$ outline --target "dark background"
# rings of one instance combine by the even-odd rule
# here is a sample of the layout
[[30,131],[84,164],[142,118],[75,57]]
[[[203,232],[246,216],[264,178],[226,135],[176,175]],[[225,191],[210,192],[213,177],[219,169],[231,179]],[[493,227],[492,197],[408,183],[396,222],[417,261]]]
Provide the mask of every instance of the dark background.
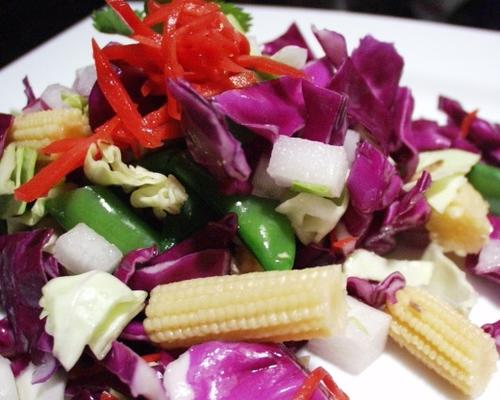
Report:
[[[91,13],[95,9],[103,5],[104,0],[0,0],[0,68]],[[455,24],[500,30],[500,0],[320,0],[256,1],[234,1],[238,3],[269,4],[279,4],[295,6],[328,8],[376,14],[381,14],[412,18],[440,21]]]

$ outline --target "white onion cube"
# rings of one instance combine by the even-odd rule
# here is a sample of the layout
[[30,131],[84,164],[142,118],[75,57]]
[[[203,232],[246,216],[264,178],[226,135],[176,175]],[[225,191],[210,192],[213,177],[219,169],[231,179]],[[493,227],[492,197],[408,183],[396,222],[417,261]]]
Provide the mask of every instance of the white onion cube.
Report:
[[29,363],[27,367],[23,371],[16,379],[17,392],[20,400],[64,400],[65,396],[64,395],[67,378],[66,374],[61,371],[57,372],[46,381],[41,383],[34,384],[31,382],[35,368],[33,364]]
[[253,175],[252,181],[252,185],[253,189],[252,194],[256,196],[273,199],[281,199],[285,193],[286,189],[282,187],[277,185],[275,181],[271,178],[267,172],[267,170],[269,163],[269,156],[263,156],[259,161]]
[[385,313],[369,306],[349,296],[347,298],[348,307],[347,322],[345,330],[337,335],[324,339],[315,339],[308,342],[307,348],[312,352],[326,360],[338,366],[349,373],[358,374],[368,367],[372,362],[376,360],[383,351],[387,340],[391,317]]
[[79,274],[96,270],[98,271],[111,272],[116,268],[123,256],[122,252],[116,247],[84,223],[79,223],[73,228],[59,237],[54,246],[54,255],[59,262],[70,272],[74,274]]
[[0,390],[0,400],[17,400],[18,398],[15,379],[11,369],[10,362],[7,358],[5,358],[0,355],[0,383],[1,381]]
[[312,188],[312,192],[317,194],[322,193],[327,197],[339,197],[343,190],[348,170],[348,162],[344,147],[331,145],[305,139],[280,135],[274,144],[269,165],[267,172],[279,186],[288,187],[298,185]]

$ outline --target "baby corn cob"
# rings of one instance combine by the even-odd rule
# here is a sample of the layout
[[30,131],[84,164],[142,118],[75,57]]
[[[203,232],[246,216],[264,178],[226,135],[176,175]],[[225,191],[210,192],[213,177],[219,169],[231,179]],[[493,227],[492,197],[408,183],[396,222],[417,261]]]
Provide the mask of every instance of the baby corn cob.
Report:
[[411,287],[407,287],[396,293],[398,302],[394,304],[387,303],[387,310],[393,319],[390,328],[390,336],[400,345],[406,349],[425,364],[466,394],[475,397],[482,393],[496,368],[497,354],[494,341],[478,327],[473,324],[449,305],[437,299],[424,290]]
[[278,342],[290,340],[302,340],[320,337],[327,337],[343,327],[346,309],[345,279],[339,266],[329,266],[301,270],[258,272],[235,275],[197,279],[158,286],[152,291],[149,303],[146,309],[146,318],[144,325],[151,340],[166,348],[184,347],[211,340]]
[[72,109],[56,109],[36,112],[18,115],[15,119],[10,134],[10,141],[16,142],[20,145],[37,149],[41,148],[58,139],[77,137],[88,135],[90,132],[90,128],[87,117],[81,113],[78,109],[70,108]]
[[448,206],[443,213],[439,213],[433,210],[429,221],[426,226],[430,233],[431,239],[439,244],[446,252],[452,251],[461,256],[465,256],[467,254],[478,253],[488,239],[491,227],[487,217],[488,213],[488,204],[476,190],[469,183],[465,183],[458,191],[456,197]]

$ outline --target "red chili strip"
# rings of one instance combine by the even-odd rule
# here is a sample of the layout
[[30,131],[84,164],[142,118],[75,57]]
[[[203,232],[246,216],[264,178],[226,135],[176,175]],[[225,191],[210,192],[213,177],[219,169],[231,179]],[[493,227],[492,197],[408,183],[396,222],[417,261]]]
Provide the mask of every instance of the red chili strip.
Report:
[[477,116],[479,110],[477,109],[473,111],[466,114],[466,115],[463,119],[460,126],[460,136],[462,139],[466,138],[470,131],[470,129],[474,121],[476,120]]
[[242,66],[246,68],[274,75],[284,75],[293,77],[298,78],[304,78],[305,74],[304,72],[292,67],[274,60],[268,57],[260,56],[242,55],[236,58],[236,62]]
[[130,28],[133,32],[133,34],[140,35],[148,37],[155,39],[159,39],[160,35],[155,32],[146,24],[141,20],[127,2],[123,0],[106,0],[107,4],[117,13]]
[[310,400],[313,396],[315,392],[320,386],[322,382],[333,397],[334,400],[349,400],[349,398],[338,386],[333,379],[325,369],[321,367],[318,367],[310,373],[310,374],[305,380],[303,384],[293,398],[293,400]]

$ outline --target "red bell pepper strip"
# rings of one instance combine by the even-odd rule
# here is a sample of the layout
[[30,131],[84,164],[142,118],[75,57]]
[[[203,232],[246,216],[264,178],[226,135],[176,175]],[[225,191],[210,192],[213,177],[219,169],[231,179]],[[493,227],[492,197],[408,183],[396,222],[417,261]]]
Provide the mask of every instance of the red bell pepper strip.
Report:
[[460,138],[465,139],[468,134],[473,123],[477,117],[477,116],[479,110],[477,109],[473,111],[466,114],[466,115],[463,119],[460,126]]
[[133,35],[132,38],[138,42],[155,50],[159,50],[161,49],[160,40],[155,40],[151,38],[141,35]]
[[[111,141],[111,132],[118,127],[118,120],[112,119],[101,127],[97,129],[95,134],[87,137],[83,137],[77,142],[71,142],[65,141],[59,148],[57,142],[53,144],[52,151],[63,151],[59,157],[43,168],[30,180],[15,190],[14,195],[17,200],[22,201],[30,202],[47,195],[50,189],[57,185],[65,176],[83,165],[87,151],[91,144],[99,140],[104,140]],[[72,144],[71,148],[67,149],[68,143]]]
[[152,363],[159,362],[161,359],[161,353],[151,353],[153,354],[149,354],[141,356],[142,359],[148,363]]
[[246,68],[274,75],[285,75],[297,78],[303,78],[306,76],[304,72],[292,67],[274,60],[268,57],[260,56],[242,55],[236,58],[236,62],[242,66]]
[[311,373],[306,379],[301,387],[298,391],[293,398],[293,400],[309,400],[313,397],[314,393],[318,388],[322,381],[328,390],[333,396],[333,400],[349,400],[349,398],[337,385],[332,378],[324,368],[319,367],[314,370]]
[[108,45],[102,49],[103,54],[110,60],[118,60],[123,61],[130,65],[143,69],[148,74],[161,72],[163,70],[160,66],[163,62],[163,58],[159,50],[140,44],[130,44],[128,45]]
[[139,18],[127,2],[123,0],[106,0],[107,4],[117,13],[130,28],[135,35],[141,35],[155,39],[160,39],[160,35],[155,32],[146,24]]
[[162,144],[158,137],[154,136],[152,130],[147,127],[136,107],[117,75],[108,59],[105,56],[94,39],[92,43],[97,76],[97,82],[108,102],[119,117],[125,128],[133,134],[142,146],[150,148],[158,147]]
[[353,249],[357,240],[357,237],[349,236],[343,238],[339,240],[335,240],[331,241],[331,249],[334,250],[344,250],[348,247],[351,246]]
[[101,393],[99,400],[117,400],[119,399],[115,396],[105,391]]

